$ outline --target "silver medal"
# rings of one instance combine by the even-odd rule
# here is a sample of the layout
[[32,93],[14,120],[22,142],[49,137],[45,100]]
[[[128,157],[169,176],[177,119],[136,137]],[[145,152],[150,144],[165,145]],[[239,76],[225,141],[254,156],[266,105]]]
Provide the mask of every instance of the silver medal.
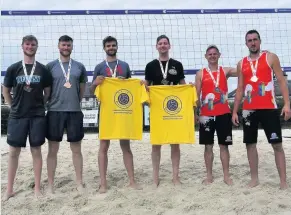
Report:
[[168,85],[169,81],[167,79],[166,81],[167,76],[169,61],[169,59],[166,64],[165,71],[164,69],[161,61],[158,59],[160,66],[161,71],[163,76],[163,79],[161,83],[164,85]]
[[35,71],[36,67],[36,61],[34,61],[32,69],[30,74],[28,77],[26,66],[24,60],[22,62],[23,71],[24,71],[26,85],[24,86],[24,90],[27,92],[31,92],[32,88],[30,86],[31,80]]
[[258,81],[258,77],[256,76],[252,76],[251,81],[253,82],[257,82]]
[[164,79],[160,82],[164,85],[168,85],[169,81],[165,79]]
[[26,92],[31,92],[32,91],[32,87],[31,89],[30,85],[26,85],[25,84],[24,89]]

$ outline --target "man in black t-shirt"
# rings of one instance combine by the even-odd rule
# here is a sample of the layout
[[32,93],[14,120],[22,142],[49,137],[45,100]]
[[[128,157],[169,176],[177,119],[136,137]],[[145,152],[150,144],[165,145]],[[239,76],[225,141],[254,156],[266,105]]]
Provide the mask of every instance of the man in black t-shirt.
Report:
[[[44,65],[34,60],[38,45],[38,41],[33,35],[29,35],[22,38],[22,47],[24,55],[23,61],[20,61],[11,65],[7,70],[4,80],[3,95],[9,106],[11,107],[9,116],[7,132],[7,142],[10,146],[9,148],[8,171],[8,181],[7,185],[6,200],[14,195],[13,186],[16,173],[18,167],[18,163],[21,147],[26,147],[27,136],[29,137],[30,147],[33,159],[33,165],[35,177],[35,195],[36,197],[41,195],[40,186],[42,167],[42,160],[41,147],[45,142],[46,130],[45,109],[44,104],[48,99],[52,82],[52,78],[49,72]],[[13,99],[10,93],[13,88]]]
[[[145,70],[145,86],[156,85],[170,85],[185,84],[185,77],[183,68],[182,63],[169,57],[170,43],[169,39],[166,35],[162,35],[157,38],[156,44],[156,48],[159,53],[159,58],[152,61],[147,64]],[[180,149],[179,144],[171,144],[171,154],[173,170],[173,181],[174,185],[180,184],[179,174],[180,154]],[[154,183],[157,187],[159,184],[159,171],[161,152],[161,145],[153,145],[152,148],[153,177]]]

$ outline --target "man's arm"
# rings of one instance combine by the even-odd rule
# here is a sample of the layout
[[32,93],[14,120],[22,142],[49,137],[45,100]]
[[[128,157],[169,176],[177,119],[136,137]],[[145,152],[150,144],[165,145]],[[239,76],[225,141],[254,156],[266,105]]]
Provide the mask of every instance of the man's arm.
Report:
[[180,68],[178,69],[180,70],[179,75],[179,80],[180,78],[179,84],[182,85],[186,84],[184,72],[184,69],[182,63],[181,62],[178,64]]
[[200,104],[201,106],[200,101],[201,90],[202,82],[202,70],[201,70],[197,72],[195,78],[195,85],[197,93],[197,108],[200,108]]
[[5,100],[8,104],[10,106],[12,105],[12,101],[11,90],[13,86],[13,82],[15,78],[14,71],[15,70],[13,66],[9,66],[11,67],[8,67],[4,78],[3,87],[3,96]]
[[233,112],[233,123],[237,125],[239,123],[237,114],[241,101],[243,97],[243,85],[244,81],[243,76],[241,69],[241,61],[240,61],[237,66],[238,82],[238,84],[235,97]]
[[45,87],[44,90],[44,99],[43,97],[44,101],[44,105],[45,104],[48,102],[51,92],[51,87],[49,86],[50,87]]
[[86,83],[80,83],[80,90],[79,95],[80,103],[82,101],[85,91]]
[[238,76],[237,72],[237,68],[231,67],[225,67],[223,68],[226,74],[227,79],[229,77],[237,77]]
[[151,72],[150,67],[149,69],[149,64],[147,64],[145,70],[145,81],[144,79],[143,83],[145,86],[147,91],[149,91],[148,85],[149,86],[150,86],[152,81]]
[[91,92],[92,93],[94,94],[96,87],[102,83],[104,81],[105,77],[100,75],[101,66],[99,65],[98,64],[95,68],[94,72],[93,77],[92,83],[90,88]]
[[79,96],[80,102],[81,102],[83,98],[85,92],[86,84],[88,80],[87,73],[86,69],[84,65],[82,65],[82,73],[80,79],[80,86],[79,84],[80,88]]
[[144,85],[146,89],[146,91],[149,91],[148,85],[149,87],[149,81],[145,80],[141,80],[141,85]]
[[287,83],[284,77],[283,72],[281,68],[280,62],[278,57],[277,55],[273,53],[269,53],[267,57],[268,61],[270,64],[274,72],[282,94],[284,100],[284,104],[290,106],[289,94],[288,89]]
[[3,95],[5,100],[8,104],[10,107],[12,104],[12,99],[11,92],[11,88],[10,88],[3,86]]
[[150,84],[148,80],[143,80],[143,83],[147,88]]
[[186,84],[186,83],[185,79],[181,79],[179,82],[180,85]]
[[128,63],[127,66],[127,77],[125,78],[131,78],[131,71]]
[[284,120],[286,121],[290,119],[291,117],[290,103],[289,96],[288,88],[286,80],[285,80],[278,56],[272,53],[268,53],[267,57],[267,61],[271,63],[268,64],[271,65],[272,68],[276,76],[284,101],[284,105],[282,109],[281,115],[284,115]]
[[44,97],[43,95],[44,104],[46,104],[50,98],[51,94],[51,88],[53,83],[53,79],[51,69],[52,69],[50,65],[51,64],[47,64],[44,69],[43,74],[44,74],[43,79],[43,89]]
[[199,121],[198,115],[200,114],[199,111],[201,104],[200,97],[201,93],[202,81],[202,70],[200,70],[196,73],[195,78],[195,85],[197,96],[196,107],[194,107],[194,111],[195,119],[196,122],[200,122]]

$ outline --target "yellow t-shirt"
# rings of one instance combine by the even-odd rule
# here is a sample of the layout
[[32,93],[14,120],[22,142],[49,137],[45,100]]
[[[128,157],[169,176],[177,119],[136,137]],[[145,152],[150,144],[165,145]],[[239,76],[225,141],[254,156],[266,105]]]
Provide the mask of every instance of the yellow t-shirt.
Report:
[[95,94],[100,103],[99,131],[99,138],[104,140],[117,139],[123,139],[140,140],[142,139],[143,125],[143,107],[142,103],[148,101],[148,95],[146,91],[145,86],[140,84],[140,79],[127,79],[109,78],[105,78],[104,82],[95,89]]
[[170,86],[161,85],[157,86],[149,86],[150,110],[150,140],[152,145],[174,144],[195,143],[195,137],[194,110],[193,106],[196,106],[197,97],[196,88],[191,85],[182,85]]

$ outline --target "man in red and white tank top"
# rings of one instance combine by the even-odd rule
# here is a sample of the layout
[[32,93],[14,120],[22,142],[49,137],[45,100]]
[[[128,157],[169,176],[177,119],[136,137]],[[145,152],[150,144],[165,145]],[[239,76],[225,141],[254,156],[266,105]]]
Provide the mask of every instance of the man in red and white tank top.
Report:
[[243,140],[246,145],[251,175],[251,180],[248,187],[254,187],[259,184],[258,173],[258,155],[256,146],[258,131],[258,124],[261,123],[269,143],[271,143],[274,149],[275,159],[280,178],[280,189],[287,189],[286,176],[286,164],[284,151],[282,145],[281,125],[280,123],[279,112],[276,105],[273,80],[273,74],[274,72],[280,87],[284,101],[284,106],[280,115],[284,115],[284,119],[287,120],[291,117],[289,94],[286,81],[285,81],[278,57],[274,54],[270,52],[266,53],[260,51],[261,40],[259,33],[255,30],[251,30],[246,33],[245,40],[250,53],[249,56],[243,58],[237,65],[238,79],[238,86],[236,94],[232,118],[233,123],[237,126],[239,122],[237,113],[243,96],[244,96],[243,107],[243,129],[244,135]]
[[208,62],[208,68],[203,68],[196,74],[195,81],[198,96],[200,99],[200,115],[199,120],[200,124],[199,133],[199,143],[205,146],[204,158],[207,172],[207,176],[203,183],[205,184],[209,184],[213,182],[212,167],[214,157],[213,153],[214,135],[216,130],[218,138],[218,143],[220,147],[221,160],[224,174],[224,182],[229,185],[232,185],[232,180],[229,175],[229,156],[228,145],[232,145],[232,126],[230,110],[227,99],[228,93],[227,78],[231,76],[236,76],[236,68],[218,66],[220,55],[219,49],[214,45],[210,45],[206,51],[205,57]]

